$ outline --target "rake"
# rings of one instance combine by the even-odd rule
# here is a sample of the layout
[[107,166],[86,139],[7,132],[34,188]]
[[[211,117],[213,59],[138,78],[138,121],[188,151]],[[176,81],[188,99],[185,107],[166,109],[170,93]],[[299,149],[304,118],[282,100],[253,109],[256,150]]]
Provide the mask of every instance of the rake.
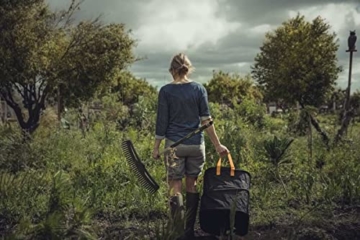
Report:
[[[159,186],[153,178],[149,173],[142,162],[135,149],[131,140],[124,140],[122,143],[122,148],[125,155],[127,161],[131,169],[134,170],[135,175],[141,185],[152,194],[156,192],[159,188]],[[180,144],[186,140],[197,134],[207,128],[213,124],[213,121],[210,121],[195,130],[179,140],[163,150],[160,155],[172,149]]]

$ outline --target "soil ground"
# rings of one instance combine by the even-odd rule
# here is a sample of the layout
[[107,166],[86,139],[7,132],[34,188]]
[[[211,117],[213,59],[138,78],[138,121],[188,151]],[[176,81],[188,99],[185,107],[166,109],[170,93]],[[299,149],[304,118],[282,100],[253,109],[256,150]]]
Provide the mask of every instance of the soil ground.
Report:
[[[360,206],[351,206],[353,207],[338,208],[330,212],[323,213],[322,217],[317,217],[312,220],[302,221],[296,224],[291,219],[283,220],[280,219],[277,223],[272,223],[267,225],[261,224],[250,224],[249,231],[247,235],[242,238],[238,237],[234,239],[251,240],[337,240],[360,240]],[[148,229],[154,229],[154,226],[159,226],[159,221],[165,222],[166,215],[159,214],[149,221],[138,219],[117,221],[117,218],[108,218],[103,215],[102,217],[98,216],[96,223],[99,240],[117,239],[122,240],[139,239],[144,240],[148,239],[157,240],[155,231]],[[214,239],[231,239],[227,237],[223,238],[211,236],[203,232],[200,228],[199,224],[195,226],[197,239],[209,240]],[[6,239],[5,229],[0,228],[0,238]],[[4,222],[0,220],[0,225],[4,225]]]
[[[269,225],[250,225],[248,234],[241,238],[240,236],[234,239],[253,240],[281,240],[285,239],[298,240],[360,240],[360,206],[355,206],[344,209],[337,209],[332,212],[332,218],[327,218],[328,214],[324,215],[324,219],[317,219],[312,221],[302,222],[299,224],[289,224],[285,221],[281,223],[276,223]],[[138,221],[135,227],[124,228],[113,224],[108,227],[101,238],[102,239],[156,239],[153,233],[147,233]],[[212,236],[203,232],[197,224],[196,231],[197,239],[231,239]]]

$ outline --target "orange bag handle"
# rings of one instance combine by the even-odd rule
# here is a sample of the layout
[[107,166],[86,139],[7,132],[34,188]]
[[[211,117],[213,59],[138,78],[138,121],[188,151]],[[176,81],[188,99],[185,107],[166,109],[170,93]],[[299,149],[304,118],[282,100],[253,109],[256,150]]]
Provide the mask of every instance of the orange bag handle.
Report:
[[[230,175],[233,176],[235,175],[235,167],[233,162],[232,157],[230,153],[228,153],[228,159],[230,166]],[[217,163],[216,170],[216,175],[220,175],[221,169],[221,157],[220,157]]]

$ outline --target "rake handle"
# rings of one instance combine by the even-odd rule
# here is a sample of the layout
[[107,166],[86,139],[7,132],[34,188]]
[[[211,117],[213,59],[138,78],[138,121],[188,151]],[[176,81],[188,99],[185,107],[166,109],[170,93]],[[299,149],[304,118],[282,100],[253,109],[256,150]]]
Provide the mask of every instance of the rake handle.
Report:
[[158,154],[161,155],[166,152],[182,143],[183,142],[188,139],[209,127],[213,124],[213,121],[209,121],[209,122],[196,129],[188,134],[184,137],[172,144],[168,147],[163,150],[163,151]]

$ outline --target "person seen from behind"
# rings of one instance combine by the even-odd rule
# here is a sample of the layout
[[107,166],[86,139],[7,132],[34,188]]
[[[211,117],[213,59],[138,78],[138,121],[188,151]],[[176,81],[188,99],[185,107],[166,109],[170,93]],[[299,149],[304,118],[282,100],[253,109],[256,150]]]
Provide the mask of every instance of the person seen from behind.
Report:
[[[165,140],[165,149],[191,132],[212,120],[209,108],[207,92],[203,85],[188,78],[188,76],[194,69],[188,57],[184,53],[179,53],[172,58],[169,71],[172,75],[173,81],[160,88],[158,96],[158,103],[154,149],[152,154],[154,159],[160,159],[159,148],[162,140]],[[199,193],[196,188],[197,179],[203,169],[205,161],[205,150],[204,133],[202,132],[186,140],[181,144],[176,147],[175,158],[171,157],[171,152],[165,152],[164,157],[167,173],[168,182],[170,190],[170,203],[171,214],[174,221],[181,221],[185,218],[185,228],[184,235],[178,239],[191,239],[194,235],[194,226],[196,219],[199,200]],[[226,156],[229,152],[226,146],[222,145],[216,133],[214,125],[213,124],[205,130],[217,152],[221,156]],[[184,211],[182,189],[182,181],[185,177],[186,193],[186,211]]]

